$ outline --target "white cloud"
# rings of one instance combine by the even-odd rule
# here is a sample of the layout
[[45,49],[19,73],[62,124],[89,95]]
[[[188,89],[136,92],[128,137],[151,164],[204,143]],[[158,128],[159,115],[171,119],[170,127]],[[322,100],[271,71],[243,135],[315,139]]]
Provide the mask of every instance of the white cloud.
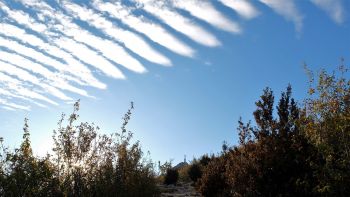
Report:
[[133,16],[129,8],[127,8],[119,2],[111,3],[107,3],[109,2],[104,3],[100,1],[94,1],[94,5],[98,10],[109,13],[109,15],[119,20],[125,24],[148,37],[153,41],[161,45],[178,54],[190,57],[193,57],[194,53],[193,49],[184,43],[179,40],[162,27],[161,26],[146,19]]
[[273,9],[275,12],[281,15],[287,20],[292,21],[295,25],[296,30],[299,32],[302,30],[303,22],[303,17],[297,8],[296,4],[295,4],[294,0],[282,0],[284,1],[278,0],[260,0],[260,2],[261,2]]
[[8,109],[12,109],[16,110],[17,109],[21,110],[30,111],[31,107],[29,106],[20,105],[7,101],[6,99],[0,98],[0,104],[5,105],[4,107],[3,105],[3,108]]
[[196,24],[191,20],[181,15],[175,11],[166,6],[161,4],[161,1],[156,1],[150,0],[146,1],[142,0],[133,0],[136,2],[146,11],[155,16],[159,19],[177,31],[187,36],[194,41],[203,45],[211,47],[215,47],[221,45],[220,41],[212,34],[200,26]]
[[[56,35],[56,33],[52,33],[48,27],[39,22],[32,18],[29,14],[19,11],[12,10],[2,3],[0,1],[0,5],[6,10],[7,16],[12,20],[34,31],[38,31],[37,27],[41,27],[41,32],[37,32],[43,36],[50,40],[50,36]],[[67,57],[67,54],[63,54],[61,50],[57,48],[49,47],[43,47],[47,50],[55,54],[58,54],[70,64],[67,67],[67,69],[78,74],[80,74],[80,78],[83,78],[87,85],[98,88],[105,89],[106,85],[99,81],[94,77],[92,76],[91,72],[84,68],[84,66],[79,63],[72,58],[68,57],[68,61],[65,57]],[[80,83],[82,83],[75,78],[72,78],[66,75],[63,76],[70,80]],[[83,93],[87,96],[87,94],[81,91],[78,92]],[[75,42],[73,39],[71,42]],[[112,75],[109,72],[108,75]],[[96,66],[101,66],[100,64]]]
[[[61,31],[66,35],[70,37],[76,41],[82,43],[90,47],[95,49],[108,59],[114,62],[123,66],[128,69],[138,73],[143,73],[147,71],[145,67],[137,60],[125,51],[121,46],[116,43],[109,40],[98,37],[91,34],[87,31],[72,23],[71,20],[66,17],[62,16],[59,20],[61,24],[67,24],[64,26],[57,26],[57,29]],[[116,78],[120,78],[120,76],[113,75]],[[105,73],[106,75],[110,75],[110,73]],[[74,52],[72,54],[76,55]],[[79,43],[75,44],[80,45]],[[124,76],[121,78],[125,78]],[[91,49],[86,49],[89,50]]]
[[246,19],[251,19],[257,17],[259,14],[258,10],[248,1],[250,0],[219,0],[222,4],[232,9],[238,13],[241,16]]
[[34,49],[21,44],[16,41],[4,38],[5,37],[0,36],[0,46],[2,46],[10,49],[24,56],[26,56],[36,60],[37,61],[45,65],[49,66],[57,71],[63,72],[63,71],[67,69],[66,66],[68,66],[38,51],[34,50]]
[[237,23],[232,21],[225,17],[222,13],[215,9],[215,8],[209,1],[197,0],[185,0],[187,1],[179,0],[172,0],[173,5],[176,7],[187,11],[192,15],[220,29],[234,33],[241,33],[241,28]]
[[23,87],[22,86],[22,82],[7,75],[1,72],[0,73],[0,82],[4,85],[10,87],[12,91],[16,92],[16,94],[27,97],[33,99],[35,99],[47,102],[53,105],[59,105],[56,102],[36,92]]
[[14,11],[12,10],[6,5],[2,2],[0,0],[0,9],[1,9],[12,19],[14,19],[14,21],[27,24],[33,24],[32,27],[33,30],[39,32],[39,33],[43,33],[47,28],[44,24],[40,24],[36,23],[35,22],[33,18],[30,18],[28,14],[22,11]]
[[10,98],[12,100],[14,99],[12,98],[17,98],[21,100],[27,101],[36,105],[40,107],[46,108],[47,106],[37,102],[29,98],[19,95],[13,93],[7,90],[3,89],[0,86],[0,95]]
[[8,106],[1,106],[1,108],[2,108],[9,111],[15,111],[17,110],[13,108]]
[[166,57],[152,48],[146,41],[136,34],[118,27],[110,21],[105,18],[92,10],[67,1],[62,2],[62,7],[64,8],[75,17],[87,22],[91,25],[103,31],[105,34],[119,42],[123,43],[125,46],[135,53],[148,60],[155,63],[168,66],[171,65],[171,61]]
[[0,60],[1,60],[5,62],[9,62],[14,65],[23,69],[42,76],[46,81],[46,83],[47,83],[55,87],[63,90],[67,90],[72,92],[78,94],[85,96],[89,96],[86,91],[75,87],[66,82],[65,79],[63,79],[61,74],[52,72],[42,65],[39,64],[31,61],[21,56],[16,54],[10,53],[4,51],[0,51]]
[[62,50],[57,47],[45,42],[40,38],[32,34],[27,33],[26,31],[16,26],[6,23],[2,23],[0,26],[0,34],[2,34],[10,37],[15,38],[33,46],[43,50],[49,54],[56,57],[61,58],[66,61],[69,66],[65,67],[64,71],[75,77],[79,78],[79,81],[75,80],[76,82],[84,81],[83,85],[88,85],[99,88],[104,89],[106,88],[106,85],[99,81],[94,77],[89,69],[84,65],[77,61],[69,54]]
[[85,46],[81,44],[75,42],[71,42],[71,40],[66,38],[60,37],[62,38],[55,39],[53,40],[55,43],[76,56],[83,61],[100,70],[107,75],[110,76],[117,78],[124,79],[125,77],[120,70],[111,63],[104,58],[100,56],[95,52],[89,49]]
[[[187,37],[195,42],[208,47],[216,47],[221,45],[219,39],[212,33],[206,29],[207,25],[200,26],[196,21],[204,22],[218,29],[233,33],[242,33],[241,26],[216,8],[214,2],[207,0],[133,0],[127,3],[120,0],[103,0],[81,1],[79,4],[69,0],[56,0],[58,8],[52,6],[44,0],[15,0],[30,9],[24,9],[20,6],[14,7],[10,1],[0,1],[0,11],[2,15],[0,22],[0,106],[8,110],[31,110],[25,105],[18,105],[12,98],[25,101],[43,107],[47,107],[42,102],[58,105],[58,101],[53,101],[51,97],[60,101],[68,102],[72,100],[71,96],[67,92],[91,97],[85,89],[87,86],[106,90],[108,86],[95,77],[99,72],[104,76],[120,79],[126,78],[119,68],[122,66],[131,71],[146,74],[147,70],[143,64],[144,60],[166,66],[172,66],[172,61],[156,47],[162,46],[175,53],[187,57],[195,57],[196,50],[180,38]],[[296,5],[297,0],[259,0],[287,20],[293,22],[297,31],[301,31],[303,24],[303,18]],[[251,0],[218,0],[222,5],[229,8],[245,19],[251,19],[259,16],[259,12]],[[328,13],[335,22],[342,23],[345,19],[345,11],[342,0],[309,0]]]
[[[66,70],[65,65],[64,65],[56,60],[53,59],[33,49],[20,44],[18,42],[11,40],[9,40],[1,36],[0,37],[0,46],[12,50],[21,55],[27,57],[37,60],[37,61],[44,66],[40,67],[41,72],[45,70],[46,74],[51,73],[51,71],[48,71],[45,67],[45,66],[49,66],[56,69],[57,73],[58,74],[50,74],[51,76],[56,75],[54,76],[59,76],[59,78],[56,77],[56,82],[60,85],[65,85],[61,88],[66,88],[66,89],[84,96],[89,96],[86,91],[72,86],[65,82],[63,82],[63,79],[70,79],[69,76],[65,75],[61,72],[65,70]],[[34,62],[30,64],[24,65],[31,68],[32,67]],[[4,61],[9,57],[4,56],[6,57]],[[47,78],[51,78],[47,75],[46,76]],[[57,79],[60,79],[59,82]],[[18,65],[21,66],[23,65]]]
[[327,12],[327,13],[336,23],[341,24],[345,19],[345,10],[341,0],[311,0],[312,4],[313,3],[321,9]]
[[71,100],[73,99],[67,96],[62,92],[56,88],[44,83],[42,83],[42,79],[40,79],[35,76],[24,70],[14,66],[2,61],[0,61],[0,71],[9,75],[15,76],[20,80],[29,82],[42,88],[42,89],[50,94],[55,96],[60,99],[65,100]]
[[[88,31],[82,28],[73,22],[71,17],[64,15],[61,11],[55,10],[43,1],[32,0],[30,1],[23,1],[24,4],[32,8],[36,9],[37,12],[50,19],[54,21],[54,24],[50,24],[50,28],[60,32],[65,35],[73,39],[71,42],[79,42],[84,44],[96,50],[96,51],[101,52],[103,56],[114,62],[123,66],[126,68],[138,73],[142,73],[147,72],[143,65],[129,54],[118,44],[109,40],[101,38],[92,34]],[[115,76],[117,75],[112,76],[108,73],[109,76],[119,78]]]

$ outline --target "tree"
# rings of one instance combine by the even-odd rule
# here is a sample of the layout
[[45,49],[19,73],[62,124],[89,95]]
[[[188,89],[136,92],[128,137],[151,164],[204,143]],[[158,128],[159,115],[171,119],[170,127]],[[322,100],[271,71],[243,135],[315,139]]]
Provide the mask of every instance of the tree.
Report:
[[239,123],[238,130],[239,136],[239,145],[222,152],[222,154],[208,165],[205,169],[199,183],[200,190],[204,196],[292,196],[305,196],[312,195],[312,170],[309,162],[313,156],[313,147],[305,138],[300,131],[298,123],[300,116],[297,104],[291,96],[292,88],[288,86],[286,92],[283,92],[276,108],[278,117],[273,117],[274,101],[274,96],[272,91],[268,87],[264,90],[260,100],[256,104],[257,108],[253,113],[255,118],[256,126],[252,127],[250,122],[244,124],[240,118]]
[[313,166],[317,176],[318,183],[314,189],[319,193],[323,195],[336,196],[345,196],[349,194],[350,190],[349,186],[350,182],[350,80],[346,78],[348,69],[344,65],[342,59],[342,64],[337,70],[330,74],[323,70],[320,71],[317,80],[311,71],[306,68],[310,78],[309,97],[305,100],[302,115],[302,124],[304,133],[317,149],[319,153],[319,158],[320,162],[313,162]]

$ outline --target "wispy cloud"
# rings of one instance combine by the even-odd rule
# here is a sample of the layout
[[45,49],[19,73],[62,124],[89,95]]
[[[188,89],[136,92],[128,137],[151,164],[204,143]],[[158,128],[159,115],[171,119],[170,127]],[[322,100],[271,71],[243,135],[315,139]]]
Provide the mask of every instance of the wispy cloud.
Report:
[[0,51],[0,59],[4,62],[10,62],[14,65],[23,69],[39,75],[43,77],[46,81],[46,83],[50,84],[55,87],[64,90],[70,91],[74,93],[79,94],[84,96],[88,96],[87,92],[86,91],[73,86],[66,82],[66,81],[63,77],[62,79],[62,74],[52,72],[44,66],[27,59],[17,54],[13,53],[9,53],[4,51]]
[[[36,9],[36,11],[46,18],[50,18],[50,20],[54,21],[53,24],[50,24],[50,28],[60,32],[64,35],[72,39],[71,42],[79,42],[84,44],[92,48],[101,53],[105,57],[110,60],[127,68],[135,72],[142,73],[146,72],[145,68],[139,61],[134,58],[129,54],[118,44],[110,40],[104,39],[94,35],[73,22],[73,20],[70,16],[64,15],[60,10],[55,10],[49,5],[42,1],[33,0],[22,2],[29,7]],[[111,75],[111,73],[104,73],[112,77],[117,78],[121,76]],[[76,44],[79,45],[79,43]]]
[[0,97],[6,97],[10,99],[10,100],[19,99],[19,100],[28,101],[28,102],[36,105],[43,108],[47,108],[47,106],[45,105],[35,101],[27,97],[22,96],[14,93],[10,92],[10,90],[5,89],[1,89],[5,87],[0,87]]
[[296,30],[299,32],[302,30],[303,24],[303,17],[297,7],[294,0],[282,0],[284,1],[278,0],[258,0],[273,9],[275,12],[281,15],[287,20],[292,21],[295,25]]
[[11,49],[24,56],[30,57],[31,58],[41,63],[54,69],[54,70],[63,72],[66,68],[67,65],[65,65],[57,60],[54,59],[30,47],[23,45],[16,41],[4,38],[5,37],[0,36],[0,46]]
[[241,16],[246,19],[251,19],[256,17],[259,15],[259,11],[248,1],[250,0],[219,0],[222,4],[232,9],[238,13]]
[[77,5],[68,1],[63,1],[62,6],[71,14],[75,17],[87,22],[91,25],[99,29],[107,35],[117,41],[122,43],[128,48],[135,53],[148,60],[155,63],[168,66],[171,65],[171,61],[166,57],[151,47],[146,41],[136,34],[127,30],[122,29],[117,26],[107,19],[101,15],[95,12],[91,9]]
[[[150,0],[132,0],[128,2],[117,0],[100,0],[82,1],[58,0],[54,1],[42,0],[16,0],[14,4],[21,4],[25,7],[12,5],[11,0],[1,0],[0,5],[0,80],[0,108],[7,110],[29,110],[32,104],[37,106],[44,107],[70,102],[77,96],[93,97],[88,92],[87,87],[102,89],[107,89],[107,85],[102,80],[104,76],[116,79],[127,79],[121,67],[137,73],[147,73],[146,62],[166,66],[173,66],[169,53],[191,58],[196,56],[195,43],[208,47],[216,47],[222,44],[213,32],[208,31],[208,26],[235,34],[243,34],[243,26],[217,9],[223,5],[235,12],[244,19],[252,19],[259,16],[259,12],[254,5],[256,1],[244,0],[218,0],[222,5],[207,0],[168,0],[164,1]],[[297,31],[301,31],[303,24],[303,17],[297,8],[297,1],[291,0],[258,0],[289,21],[294,22]],[[313,4],[326,11],[336,23],[342,23],[345,19],[345,11],[342,0],[310,0]],[[195,42],[186,42],[187,38]]]
[[187,1],[179,0],[172,0],[173,5],[177,8],[179,8],[187,11],[192,15],[220,29],[234,33],[241,33],[241,28],[238,23],[231,21],[215,8],[209,1],[195,0],[185,0]]
[[42,79],[40,79],[34,75],[33,75],[28,72],[24,70],[7,63],[3,61],[0,61],[1,66],[0,67],[0,71],[16,77],[20,80],[29,82],[40,87],[45,91],[55,96],[60,99],[65,100],[71,100],[73,99],[67,96],[62,92],[56,88],[45,83],[42,83]]
[[0,99],[0,104],[5,105],[3,106],[2,107],[2,108],[13,111],[14,110],[19,110],[17,109],[21,110],[30,111],[31,107],[27,105],[28,106],[21,105],[11,102],[10,103],[7,99],[1,98]]
[[31,90],[24,87],[23,86],[22,82],[7,75],[1,72],[0,73],[0,81],[7,86],[12,88],[10,89],[16,93],[16,94],[33,99],[41,100],[54,105],[58,105],[59,104],[54,101],[41,94]]
[[55,43],[73,54],[78,57],[78,58],[100,70],[107,75],[117,78],[121,78],[121,79],[125,78],[125,77],[120,70],[108,61],[93,51],[88,49],[87,47],[81,44],[73,42],[72,43],[70,39],[62,37],[54,40]]
[[[82,29],[76,25],[71,23],[70,19],[60,18],[60,23],[68,25],[56,27],[60,30],[66,35],[70,37],[75,41],[71,42],[78,47],[76,48],[84,48],[84,51],[88,51],[89,54],[93,53],[94,55],[97,52],[92,51],[88,48],[80,44],[81,43],[94,49],[102,54],[106,58],[114,62],[123,66],[128,69],[138,73],[142,73],[146,72],[146,68],[137,60],[130,55],[119,45],[109,40],[103,39],[99,37],[93,35]],[[125,78],[121,72],[116,70],[116,68],[112,68],[112,66],[109,66],[111,72],[105,72],[106,75],[116,78]],[[86,56],[76,49],[72,48],[70,52],[75,55],[81,60],[85,61],[87,60],[83,57]],[[89,60],[88,63],[93,65],[96,64]],[[100,65],[101,68],[97,68],[103,71],[101,64]]]
[[1,106],[1,108],[2,108],[9,111],[15,111],[17,110],[13,108],[8,106]]
[[[2,88],[6,87],[8,91],[3,90],[1,95],[25,100],[40,106],[44,106],[34,100],[40,100],[56,105],[56,101],[49,99],[41,94],[46,94],[64,101],[72,100],[72,96],[67,96],[64,91],[68,91],[85,96],[91,96],[80,86],[90,86],[105,89],[106,85],[95,78],[93,68],[107,76],[123,80],[125,76],[117,66],[119,65],[138,73],[146,73],[146,69],[134,55],[154,63],[166,66],[172,65],[171,60],[153,48],[153,46],[139,34],[146,36],[156,44],[160,45],[177,54],[189,57],[194,57],[195,50],[177,38],[162,26],[143,16],[137,16],[133,14],[133,8],[126,6],[121,3],[111,3],[100,1],[94,1],[92,9],[65,0],[58,3],[62,7],[58,9],[43,1],[35,0],[17,0],[29,9],[22,10],[14,9],[5,1],[0,2],[0,8],[6,16],[0,20],[0,55],[1,73],[7,79],[0,82]],[[175,14],[179,21],[185,23],[185,28],[190,28],[191,33],[187,30],[181,32],[200,43],[211,47],[220,45],[219,41],[213,35],[180,14],[169,8],[169,13]],[[226,31],[238,32],[238,25],[227,19],[209,4],[203,4],[203,7],[220,18],[215,20],[209,19],[201,14],[196,14],[192,11],[192,15]],[[116,23],[106,18],[103,13],[107,13],[111,17],[116,19],[139,33],[138,34],[121,27]],[[77,19],[86,22],[88,26],[77,25]],[[96,36],[95,28],[100,30]],[[26,89],[29,84],[34,88]]]
[[336,23],[340,24],[344,22],[345,18],[345,11],[344,6],[342,0],[312,0],[310,1],[323,10],[327,12],[327,13]]
[[104,89],[105,85],[97,80],[86,66],[77,61],[69,54],[55,46],[49,44],[44,41],[40,38],[32,34],[27,33],[26,31],[16,26],[6,23],[2,23],[0,26],[0,36],[1,34],[15,39],[20,40],[27,44],[42,50],[51,55],[63,59],[69,65],[75,65],[73,66],[65,66],[63,71],[78,78],[80,80],[74,80],[77,82],[83,81],[85,82],[80,84],[90,85],[95,87]]
[[174,10],[167,6],[161,1],[157,1],[149,0],[145,1],[141,0],[133,0],[142,8],[146,11],[155,16],[168,25],[177,31],[187,36],[194,41],[203,45],[211,47],[215,47],[221,45],[220,41],[211,33],[206,30],[200,26],[196,24],[191,20],[183,16]]
[[119,20],[133,29],[145,35],[155,42],[161,45],[178,54],[190,57],[193,57],[195,51],[190,47],[176,38],[176,37],[170,34],[169,32],[159,25],[145,18],[139,18],[133,15],[131,9],[124,6],[119,2],[111,3],[107,2],[103,2],[99,0],[95,0],[94,3],[95,8],[103,12],[107,12],[111,16]]
[[[61,49],[57,49],[57,47],[44,47],[45,50],[53,53],[54,54],[58,55],[72,65],[68,66],[68,69],[77,74],[89,85],[95,87],[105,89],[106,85],[100,82],[94,77],[91,74],[90,70],[88,69],[87,69],[78,62],[74,61],[74,59],[69,57],[69,55],[68,54],[68,59],[64,58],[67,57],[67,53],[61,51]],[[50,36],[53,35],[57,36],[55,35],[58,33],[51,33],[50,29],[45,25],[44,24],[37,21],[32,17],[29,14],[19,11],[12,10],[7,7],[4,7],[4,9],[7,13],[7,17],[25,27],[34,31],[36,31],[38,26],[42,27],[40,28],[41,32],[37,32],[39,33],[43,36],[44,36],[49,40],[51,40]],[[39,47],[43,47],[43,44],[39,42],[32,42],[33,43],[39,45]],[[38,39],[30,39],[33,41],[33,40],[38,41]],[[15,31],[10,34],[8,35],[12,35]],[[97,65],[100,66],[104,66],[102,65]],[[74,40],[70,41],[74,42]]]

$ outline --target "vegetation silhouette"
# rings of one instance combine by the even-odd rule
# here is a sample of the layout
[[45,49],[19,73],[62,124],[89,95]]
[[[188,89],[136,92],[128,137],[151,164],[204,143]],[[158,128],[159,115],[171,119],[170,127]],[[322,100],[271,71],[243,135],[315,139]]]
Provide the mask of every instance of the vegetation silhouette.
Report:
[[169,185],[171,184],[176,185],[177,182],[179,177],[179,172],[175,169],[169,168],[168,170],[167,168],[166,174],[164,178],[164,184]]
[[306,68],[310,81],[309,95],[299,107],[292,97],[292,89],[290,85],[281,95],[276,107],[278,116],[274,118],[274,95],[271,89],[266,88],[259,100],[255,103],[257,108],[254,112],[255,126],[250,122],[244,123],[240,118],[238,125],[239,144],[230,148],[224,144],[222,153],[214,157],[207,166],[201,168],[203,175],[196,182],[197,187],[204,196],[348,196],[350,192],[350,159],[349,155],[350,147],[350,80],[346,79],[347,69],[342,64],[337,71],[329,74],[325,70],[321,70],[316,81],[314,74]]
[[[155,179],[154,167],[152,162],[144,156],[138,141],[132,142],[133,133],[127,130],[126,127],[131,117],[131,111],[133,108],[133,104],[124,116],[121,131],[108,135],[100,135],[97,133],[100,128],[92,123],[83,122],[77,125],[79,106],[79,101],[74,104],[74,108],[72,113],[67,119],[64,113],[58,123],[58,129],[53,132],[53,155],[48,155],[44,158],[34,157],[32,152],[29,135],[28,119],[25,119],[23,141],[19,149],[12,152],[3,145],[3,140],[1,140],[0,167],[0,196],[158,196],[159,194]],[[68,125],[64,125],[66,119]]]
[[121,130],[110,135],[98,135],[99,127],[91,123],[83,122],[78,124],[79,101],[75,103],[72,114],[67,117],[63,113],[58,123],[58,129],[53,132],[53,154],[42,158],[36,157],[32,153],[28,120],[24,120],[23,140],[19,148],[12,151],[5,147],[2,138],[0,138],[0,196],[160,196],[157,184],[174,184],[178,181],[192,181],[197,190],[204,196],[212,197],[219,196],[348,196],[350,188],[350,82],[347,78],[348,70],[342,63],[338,70],[330,74],[323,70],[316,76],[312,71],[306,68],[309,79],[309,96],[299,104],[292,98],[292,89],[290,85],[283,91],[276,105],[273,91],[269,88],[264,89],[260,98],[255,104],[257,109],[253,112],[254,120],[246,123],[239,119],[237,128],[239,139],[238,144],[233,146],[223,143],[222,152],[216,155],[205,155],[192,161],[190,165],[183,168],[178,172],[172,169],[172,162],[158,163],[158,174],[151,160],[141,150],[139,141],[132,142],[133,133],[126,129],[132,114],[133,104],[124,116]]

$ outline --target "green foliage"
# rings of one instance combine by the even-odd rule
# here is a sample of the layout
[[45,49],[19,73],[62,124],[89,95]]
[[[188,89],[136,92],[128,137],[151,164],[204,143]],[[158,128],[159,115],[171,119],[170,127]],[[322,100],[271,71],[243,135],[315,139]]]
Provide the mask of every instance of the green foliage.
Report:
[[168,185],[173,184],[175,185],[177,183],[179,176],[179,174],[177,170],[169,168],[168,170],[167,168],[166,174],[164,178],[164,184]]
[[158,196],[158,191],[155,181],[155,175],[152,162],[144,156],[138,141],[132,142],[132,132],[128,131],[126,127],[131,117],[131,111],[134,105],[128,110],[123,119],[123,123],[120,132],[116,132],[110,135],[98,135],[99,127],[89,123],[85,123],[75,124],[79,117],[78,113],[79,109],[79,102],[75,102],[72,114],[67,119],[67,125],[63,126],[65,122],[65,114],[62,114],[61,118],[58,123],[58,129],[54,131],[53,138],[54,143],[53,150],[53,155],[49,155],[44,158],[38,158],[33,156],[30,143],[27,119],[25,119],[23,141],[19,149],[11,152],[4,148],[1,140],[0,167],[0,195],[3,196]]
[[314,74],[309,70],[310,83],[309,96],[305,101],[302,117],[302,125],[304,133],[315,147],[317,147],[320,162],[316,163],[312,163],[318,183],[315,189],[320,194],[332,196],[345,196],[350,193],[350,104],[350,80],[346,78],[348,69],[344,66],[342,61],[342,64],[337,71],[330,74],[323,70],[320,71],[317,79],[315,79]]

